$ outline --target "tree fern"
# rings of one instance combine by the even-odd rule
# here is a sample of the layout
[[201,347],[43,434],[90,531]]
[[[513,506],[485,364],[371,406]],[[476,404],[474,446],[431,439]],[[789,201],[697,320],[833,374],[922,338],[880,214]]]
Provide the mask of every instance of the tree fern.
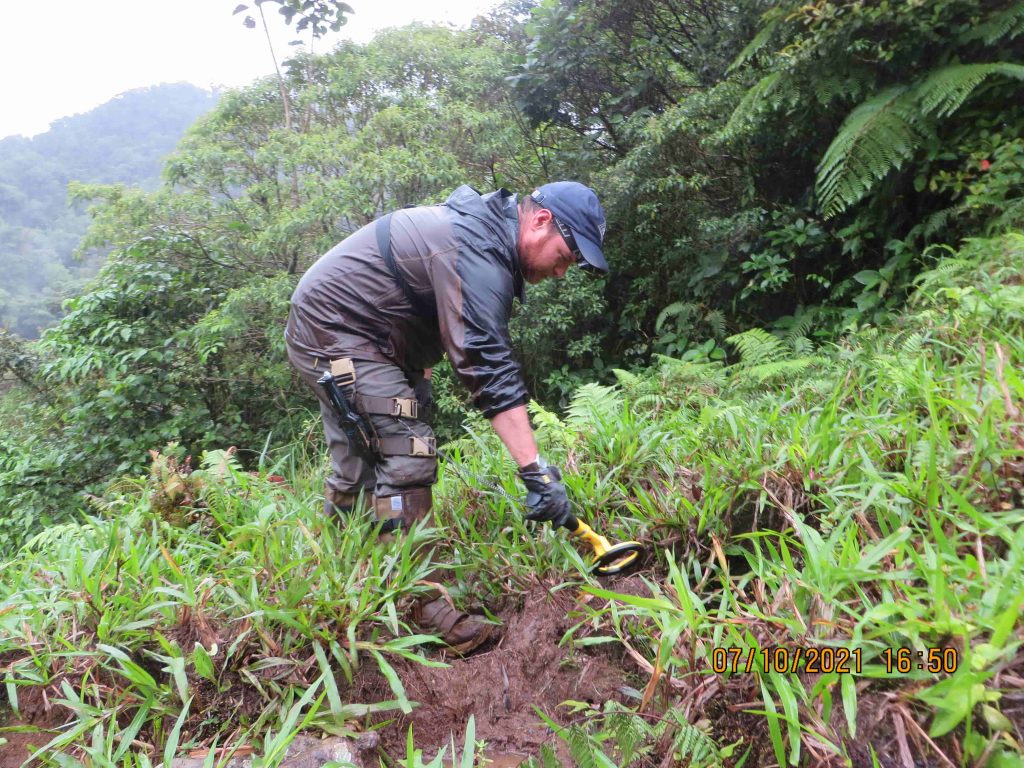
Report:
[[928,136],[934,134],[934,118],[944,118],[954,113],[985,79],[996,74],[1024,80],[1024,64],[998,63],[953,65],[936,70],[912,86],[897,86],[883,91],[854,109],[844,122],[819,164],[816,187],[820,207],[826,217],[835,216],[863,198],[876,182],[904,163]]

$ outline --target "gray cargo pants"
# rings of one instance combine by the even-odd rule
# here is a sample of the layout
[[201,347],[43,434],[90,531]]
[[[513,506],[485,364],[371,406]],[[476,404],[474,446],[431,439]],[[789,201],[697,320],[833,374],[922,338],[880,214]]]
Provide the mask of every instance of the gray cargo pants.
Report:
[[[331,460],[331,472],[326,484],[331,490],[341,493],[372,493],[378,497],[393,495],[411,487],[429,487],[436,481],[437,456],[386,455],[374,463],[367,462],[350,445],[348,437],[338,424],[337,415],[317,380],[330,369],[330,360],[302,353],[288,345],[288,360],[314,392],[318,400]],[[414,387],[422,377],[422,372],[414,373],[411,378],[397,365],[374,361],[360,360],[356,356],[353,360],[356,374],[354,394],[364,397],[415,399]],[[433,441],[433,432],[428,424],[417,419],[371,413],[367,418],[378,437],[411,439],[413,435]],[[352,390],[346,390],[346,396],[352,399]]]

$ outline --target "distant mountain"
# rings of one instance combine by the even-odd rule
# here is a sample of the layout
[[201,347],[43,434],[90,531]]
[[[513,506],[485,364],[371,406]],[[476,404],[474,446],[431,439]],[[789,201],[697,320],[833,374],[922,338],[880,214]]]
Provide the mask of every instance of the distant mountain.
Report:
[[0,324],[29,339],[60,318],[60,302],[99,266],[76,262],[71,256],[88,225],[88,215],[68,206],[66,192],[69,180],[91,183],[125,183],[149,189],[157,187],[164,159],[171,153],[189,126],[215,106],[218,95],[187,83],[165,84],[126,92],[89,112],[56,120],[47,132],[32,138],[14,136],[0,141]]

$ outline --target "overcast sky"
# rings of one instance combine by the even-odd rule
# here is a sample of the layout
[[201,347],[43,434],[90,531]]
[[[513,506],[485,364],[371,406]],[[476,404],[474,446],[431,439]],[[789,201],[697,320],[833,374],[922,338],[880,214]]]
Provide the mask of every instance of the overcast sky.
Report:
[[[235,6],[248,0],[48,0],[36,3],[25,0],[3,0],[0,9],[0,138],[15,134],[32,135],[45,131],[52,120],[90,110],[126,90],[169,82],[187,81],[206,88],[216,85],[241,86],[274,70],[262,28],[246,29],[242,24],[245,14],[232,15]],[[367,42],[378,29],[420,21],[434,21],[466,26],[472,18],[494,6],[499,0],[346,0],[355,11],[339,34],[316,41],[317,51],[326,51],[341,38]],[[274,47],[279,61],[295,51],[286,44],[296,37],[280,20],[276,3],[267,3],[263,10],[275,20]]]

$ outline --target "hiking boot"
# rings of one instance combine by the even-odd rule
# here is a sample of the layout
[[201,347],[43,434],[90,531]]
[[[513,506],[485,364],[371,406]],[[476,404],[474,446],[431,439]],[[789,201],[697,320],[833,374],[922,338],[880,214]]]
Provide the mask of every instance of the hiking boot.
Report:
[[[467,655],[480,646],[491,636],[494,625],[487,622],[481,616],[459,611],[440,590],[433,590],[414,604],[412,608],[412,621],[431,633],[438,634],[449,648],[460,655]],[[377,518],[382,521],[398,520],[403,529],[431,516],[432,494],[430,487],[411,487],[403,489],[401,493],[374,497],[374,505]],[[433,571],[432,581],[439,581],[451,575],[445,567]],[[391,533],[384,533],[379,536],[380,541],[391,541],[395,535]]]
[[442,640],[451,650],[460,655],[468,655],[478,648],[489,639],[495,627],[481,616],[458,611],[444,595],[434,598],[423,598],[413,606],[413,620],[421,627],[441,636]]

